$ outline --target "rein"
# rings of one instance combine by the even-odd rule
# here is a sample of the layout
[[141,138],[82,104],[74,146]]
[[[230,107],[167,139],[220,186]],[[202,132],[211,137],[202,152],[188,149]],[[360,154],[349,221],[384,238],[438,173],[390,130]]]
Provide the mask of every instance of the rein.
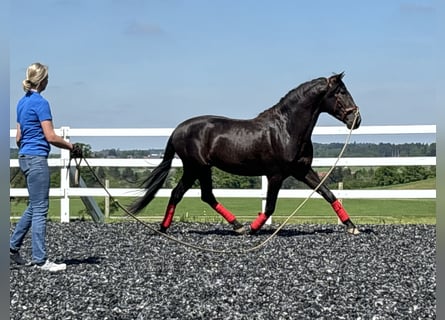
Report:
[[342,156],[348,144],[358,116],[358,107],[355,111],[355,116],[350,131],[340,152],[336,160],[328,172],[313,191],[309,195],[286,219],[269,237],[257,245],[246,249],[232,250],[221,250],[208,248],[199,246],[186,242],[162,232],[154,228],[121,205],[111,194],[91,167],[85,157],[82,157],[78,163],[75,158],[76,166],[76,180],[79,176],[78,172],[80,169],[80,162],[83,160],[93,176],[107,194],[112,201],[112,203],[116,205],[124,211],[128,215],[136,221],[148,229],[163,237],[187,247],[200,251],[213,253],[224,254],[232,253],[239,254],[244,254],[258,250],[263,247],[274,238],[277,234],[288,222],[306,203],[327,179],[334,169]]

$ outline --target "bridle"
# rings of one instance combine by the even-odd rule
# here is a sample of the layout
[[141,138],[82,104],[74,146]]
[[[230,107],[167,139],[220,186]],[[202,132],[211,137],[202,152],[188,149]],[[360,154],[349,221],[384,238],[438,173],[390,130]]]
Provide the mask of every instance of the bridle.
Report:
[[340,94],[336,92],[335,97],[336,99],[334,109],[334,113],[339,114],[340,114],[340,118],[343,122],[349,114],[354,113],[359,113],[359,108],[358,106],[348,107],[350,108],[345,108],[342,103],[341,103],[339,98]]
[[[359,107],[357,106],[346,108],[345,108],[341,102],[339,97],[342,93],[334,93],[335,99],[335,104],[333,109],[333,113],[335,114],[339,114],[340,116],[341,121],[345,122],[346,117],[350,114],[354,113],[357,118],[359,114]],[[338,83],[335,89],[330,88],[331,84],[329,80],[329,78],[326,78],[327,82],[328,90],[321,101],[327,97],[330,91],[330,90],[337,91],[339,85]]]

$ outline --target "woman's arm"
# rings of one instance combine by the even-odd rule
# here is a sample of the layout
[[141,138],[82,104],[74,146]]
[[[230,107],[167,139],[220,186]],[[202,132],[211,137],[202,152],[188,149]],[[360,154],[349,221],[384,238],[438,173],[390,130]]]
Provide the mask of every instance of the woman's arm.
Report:
[[42,129],[46,139],[49,143],[57,147],[65,149],[72,150],[73,149],[73,145],[69,142],[66,141],[61,137],[56,134],[54,130],[53,123],[51,120],[46,120],[41,122]]
[[21,124],[17,123],[16,128],[16,144],[18,148],[20,148],[21,140],[20,142],[21,138],[21,134],[20,125]]

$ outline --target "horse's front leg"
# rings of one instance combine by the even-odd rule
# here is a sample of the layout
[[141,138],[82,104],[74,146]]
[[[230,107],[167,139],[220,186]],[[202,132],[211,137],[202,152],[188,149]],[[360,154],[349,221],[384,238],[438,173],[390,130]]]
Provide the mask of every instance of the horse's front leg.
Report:
[[306,175],[302,178],[295,176],[298,179],[302,181],[306,184],[313,189],[318,188],[316,191],[318,193],[328,202],[329,202],[336,213],[341,222],[346,226],[348,233],[354,234],[358,234],[360,233],[358,229],[351,220],[348,214],[341,203],[324,183],[320,185],[321,180],[316,172],[311,168],[310,168]]
[[265,212],[260,212],[255,220],[251,224],[249,233],[254,234],[262,227],[267,220],[273,213],[275,211],[276,203],[279,191],[282,185],[284,179],[280,174],[276,176],[272,176],[268,177],[268,185],[266,201]]

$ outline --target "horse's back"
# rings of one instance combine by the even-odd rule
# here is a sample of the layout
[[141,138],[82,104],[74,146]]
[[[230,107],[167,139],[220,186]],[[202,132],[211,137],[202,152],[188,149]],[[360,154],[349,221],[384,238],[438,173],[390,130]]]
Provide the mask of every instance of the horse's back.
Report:
[[256,175],[260,174],[257,169],[253,170],[266,157],[272,157],[272,155],[267,155],[268,150],[273,149],[266,146],[270,145],[269,135],[267,127],[263,125],[254,119],[250,120],[242,120],[234,119],[218,116],[199,116],[187,120],[178,125],[172,134],[171,140],[177,154],[182,160],[184,165],[190,164],[193,165],[215,166],[226,171],[239,174]]
[[185,120],[176,127],[172,134],[173,140],[178,141],[182,139],[196,139],[205,140],[205,138],[212,138],[226,134],[235,134],[244,130],[250,130],[254,129],[258,130],[259,126],[255,124],[255,120],[248,120],[234,119],[221,116],[209,115],[199,116]]
[[208,131],[213,130],[221,123],[229,121],[230,119],[225,117],[209,115],[205,115],[203,116],[199,116],[188,119],[179,124],[174,130],[172,134],[172,141],[176,144],[181,144],[190,140],[197,139],[203,139],[205,135]]

